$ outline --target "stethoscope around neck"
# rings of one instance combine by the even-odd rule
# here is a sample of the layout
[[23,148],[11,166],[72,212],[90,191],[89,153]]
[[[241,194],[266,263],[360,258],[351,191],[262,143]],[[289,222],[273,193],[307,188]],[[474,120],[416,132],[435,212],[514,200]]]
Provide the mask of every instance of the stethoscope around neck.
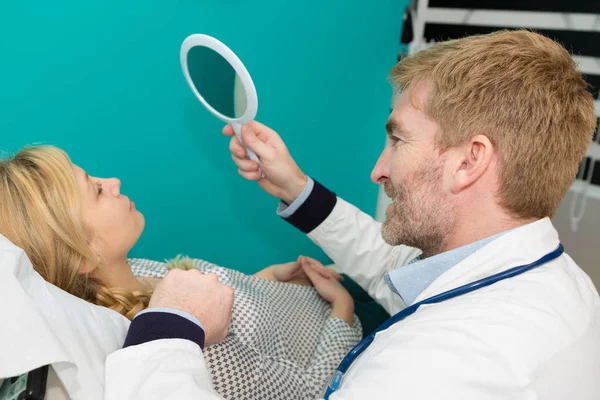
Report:
[[339,365],[330,382],[325,391],[323,398],[327,400],[332,393],[336,391],[340,387],[345,374],[351,365],[373,341],[377,333],[385,330],[394,324],[415,313],[420,306],[426,304],[434,304],[472,292],[495,283],[524,273],[551,261],[559,257],[564,251],[563,245],[559,243],[558,247],[553,251],[545,255],[539,259],[529,264],[515,267],[510,269],[476,281],[450,290],[423,300],[404,309],[391,317],[372,333],[355,346],[344,358]]

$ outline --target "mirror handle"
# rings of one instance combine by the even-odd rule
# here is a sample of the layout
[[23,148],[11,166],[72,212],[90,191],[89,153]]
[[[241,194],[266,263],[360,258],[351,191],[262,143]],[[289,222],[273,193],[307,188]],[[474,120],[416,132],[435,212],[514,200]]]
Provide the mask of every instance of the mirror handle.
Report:
[[[231,123],[232,126],[237,137],[240,142],[244,147],[247,153],[248,158],[258,163],[259,163],[259,159],[255,152],[247,147],[244,143],[242,139],[241,130],[241,125],[237,123]],[[263,176],[264,178],[264,173]]]

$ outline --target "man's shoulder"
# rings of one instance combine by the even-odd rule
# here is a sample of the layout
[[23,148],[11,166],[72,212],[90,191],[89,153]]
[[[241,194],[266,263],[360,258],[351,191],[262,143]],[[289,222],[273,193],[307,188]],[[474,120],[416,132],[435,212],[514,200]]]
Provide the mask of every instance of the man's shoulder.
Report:
[[437,304],[423,306],[413,315],[408,317],[405,322],[394,328],[394,342],[401,341],[401,337],[417,335],[419,331],[428,333],[422,339],[427,345],[459,348],[463,357],[477,357],[481,354],[493,352],[499,361],[518,362],[526,369],[534,369],[552,354],[574,346],[582,336],[589,334],[590,329],[597,330],[596,336],[600,335],[600,319],[600,298],[589,277],[568,257],[564,256],[529,273],[514,277],[468,294]]

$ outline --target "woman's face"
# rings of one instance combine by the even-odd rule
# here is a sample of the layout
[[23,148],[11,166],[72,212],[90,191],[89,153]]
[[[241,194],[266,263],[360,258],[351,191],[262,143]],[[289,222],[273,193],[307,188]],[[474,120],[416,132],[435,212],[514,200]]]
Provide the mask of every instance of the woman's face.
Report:
[[138,240],[143,231],[145,223],[143,215],[135,209],[135,204],[127,197],[120,193],[120,181],[115,178],[104,179],[89,176],[84,170],[77,166],[73,165],[79,188],[81,201],[81,213],[83,224],[92,234],[91,241],[92,247],[99,255],[99,261],[109,264],[122,261],[130,250]]

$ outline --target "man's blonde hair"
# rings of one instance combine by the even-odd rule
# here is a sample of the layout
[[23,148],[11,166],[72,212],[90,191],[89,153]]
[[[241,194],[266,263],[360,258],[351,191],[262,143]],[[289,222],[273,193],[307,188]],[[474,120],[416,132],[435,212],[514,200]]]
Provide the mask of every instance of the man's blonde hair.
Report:
[[441,134],[436,141],[441,151],[466,142],[476,134],[483,134],[489,138],[500,157],[499,190],[497,194],[500,204],[515,216],[522,218],[541,218],[553,215],[576,175],[580,163],[591,141],[596,122],[592,96],[587,90],[587,85],[569,53],[559,43],[534,32],[520,30],[498,32],[439,43],[399,62],[392,70],[390,78],[396,90],[403,91],[423,82],[429,88],[424,111],[441,126]]
[[84,227],[81,218],[80,193],[71,161],[65,152],[53,146],[39,146],[22,149],[13,157],[0,161],[0,233],[17,246],[24,250],[36,271],[47,281],[68,292],[92,303],[107,307],[119,312],[131,320],[136,314],[148,306],[151,292],[141,290],[133,291],[121,288],[107,286],[93,274],[83,274],[79,272],[83,264],[98,265],[90,242],[91,232]]

